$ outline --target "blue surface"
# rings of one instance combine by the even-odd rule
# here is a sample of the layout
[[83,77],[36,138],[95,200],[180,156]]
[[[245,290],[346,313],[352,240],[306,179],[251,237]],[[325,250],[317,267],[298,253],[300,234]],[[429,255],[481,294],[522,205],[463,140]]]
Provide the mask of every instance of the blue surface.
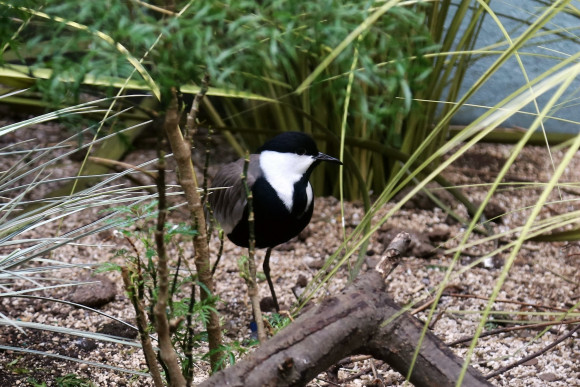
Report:
[[[521,59],[530,80],[534,79],[569,55],[577,53],[580,49],[580,16],[573,16],[561,13],[546,26],[551,30],[564,28],[563,35],[569,39],[552,35],[537,39],[521,49],[520,53],[532,53],[560,58],[541,58],[537,56],[521,55]],[[511,57],[466,103],[478,105],[493,106],[526,83],[525,77],[516,59]],[[499,1],[492,0],[490,5],[514,41],[528,26],[508,17],[534,22],[546,7],[536,0],[523,0]],[[572,123],[551,119],[545,120],[545,126],[548,131],[575,133],[580,131],[580,79],[576,78],[560,100],[561,106],[550,115],[578,123]],[[487,15],[475,47],[482,48],[505,40],[503,33],[492,18]],[[466,75],[460,96],[483,74],[499,56],[493,55],[481,59],[473,64]],[[452,121],[453,124],[467,125],[481,115],[486,109],[466,106],[461,109]],[[517,127],[529,128],[536,116],[517,113],[501,125],[505,127]],[[537,99],[540,111],[553,94],[555,88]],[[530,104],[522,110],[529,112],[535,112],[534,104]],[[580,9],[580,0],[575,0],[570,3]],[[504,50],[506,45],[499,48]]]

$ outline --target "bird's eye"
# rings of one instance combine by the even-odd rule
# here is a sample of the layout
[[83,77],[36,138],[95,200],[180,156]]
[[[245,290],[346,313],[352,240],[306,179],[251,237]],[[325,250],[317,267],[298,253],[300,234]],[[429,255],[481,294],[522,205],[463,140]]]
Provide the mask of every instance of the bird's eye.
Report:
[[305,148],[301,148],[297,150],[296,153],[296,154],[300,155],[304,155],[306,154],[306,150]]

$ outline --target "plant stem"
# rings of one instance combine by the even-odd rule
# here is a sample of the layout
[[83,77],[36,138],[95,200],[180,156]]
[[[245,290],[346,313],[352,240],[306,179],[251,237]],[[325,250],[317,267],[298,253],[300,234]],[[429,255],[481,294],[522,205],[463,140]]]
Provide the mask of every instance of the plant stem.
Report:
[[184,341],[184,354],[186,358],[185,362],[186,362],[185,372],[186,382],[186,387],[190,387],[192,385],[193,377],[193,353],[194,339],[195,331],[194,333],[193,323],[192,319],[195,302],[195,282],[192,282],[191,290],[191,294],[186,321],[186,325],[187,329],[186,333],[186,337]]
[[254,318],[257,326],[258,340],[263,344],[267,338],[265,332],[263,320],[259,302],[259,297],[256,276],[255,251],[254,217],[253,204],[253,194],[247,183],[247,173],[250,160],[250,156],[248,152],[246,154],[242,176],[241,176],[243,185],[247,199],[248,217],[249,244],[248,249],[248,262],[249,276],[244,276],[248,289],[248,295],[251,301]]
[[[210,269],[209,254],[205,216],[201,202],[191,158],[191,145],[184,139],[179,127],[179,113],[176,90],[173,88],[165,120],[165,130],[177,163],[180,184],[183,188],[193,226],[197,229],[198,233],[193,239],[195,254],[195,263],[199,280],[205,287],[200,288],[200,297],[202,302],[208,299],[213,291],[214,287]],[[213,308],[209,313],[207,328],[210,353],[210,363],[213,370],[218,369],[222,355],[219,351],[222,342],[219,316]]]
[[152,346],[150,338],[147,332],[147,321],[143,307],[137,294],[137,290],[134,284],[131,280],[129,271],[127,267],[122,267],[122,277],[125,288],[132,303],[136,314],[136,322],[139,332],[145,360],[156,387],[163,387],[164,385],[158,366],[155,352]]
[[155,233],[155,237],[158,259],[157,271],[158,273],[158,293],[156,302],[153,310],[156,330],[158,336],[160,351],[160,357],[167,369],[170,386],[180,387],[185,386],[185,379],[181,371],[177,355],[172,343],[170,329],[166,311],[168,301],[171,296],[169,289],[169,279],[170,275],[168,265],[168,259],[164,240],[165,236],[164,230],[167,213],[167,206],[165,192],[165,160],[162,149],[160,151],[158,166],[158,177],[157,181],[158,193],[158,212],[157,227]]

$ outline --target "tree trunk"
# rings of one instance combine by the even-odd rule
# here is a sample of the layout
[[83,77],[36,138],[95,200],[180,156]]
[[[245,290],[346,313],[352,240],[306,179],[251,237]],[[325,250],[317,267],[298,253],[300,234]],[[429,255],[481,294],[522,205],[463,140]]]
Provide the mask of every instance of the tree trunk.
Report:
[[[392,271],[386,269],[408,245],[409,235],[402,232],[390,245],[387,254],[375,270],[362,275],[339,295],[328,298],[308,311],[246,358],[227,369],[215,374],[200,386],[302,386],[343,358],[359,354],[368,354],[387,363],[402,374],[406,376],[424,324],[407,313],[401,313],[401,308],[387,296],[384,278]],[[416,386],[452,386],[458,378],[463,361],[453,354],[449,348],[430,331],[425,337],[410,380]],[[470,367],[464,379],[464,386],[491,386],[489,382]],[[386,326],[382,326],[386,321],[390,321]]]

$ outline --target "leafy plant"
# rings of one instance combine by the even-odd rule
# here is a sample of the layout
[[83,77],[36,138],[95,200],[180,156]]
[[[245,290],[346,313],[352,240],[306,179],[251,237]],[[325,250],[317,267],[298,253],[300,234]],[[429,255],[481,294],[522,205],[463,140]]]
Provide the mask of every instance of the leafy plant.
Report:
[[56,378],[56,382],[58,387],[93,387],[97,385],[93,383],[88,379],[81,377],[73,373],[60,377]]
[[[172,275],[171,292],[168,305],[168,319],[174,323],[172,330],[174,344],[182,350],[181,355],[191,350],[191,346],[198,347],[200,341],[207,341],[207,333],[203,330],[192,337],[194,326],[198,323],[207,324],[209,311],[215,310],[215,305],[218,300],[215,296],[203,301],[196,301],[194,289],[198,284],[195,274],[189,266],[185,258],[182,246],[186,244],[193,236],[197,235],[197,231],[184,224],[165,223],[164,239],[169,248],[178,252],[177,260],[171,264],[176,268]],[[119,227],[117,231],[122,234],[130,247],[119,249],[116,255],[124,258],[126,263],[124,267],[129,270],[130,275],[134,288],[138,290],[140,302],[144,305],[150,322],[154,320],[153,309],[157,301],[158,289],[158,282],[156,264],[158,257],[153,238],[155,227],[151,222],[151,218],[155,216],[157,211],[157,201],[148,204],[122,208],[115,210],[120,214],[124,213],[128,215],[114,221],[115,225]],[[152,331],[154,327],[146,326],[145,331]]]
[[[115,211],[98,219],[89,219],[78,228],[67,230],[62,226],[62,221],[76,214],[85,213],[102,206],[132,205],[149,201],[155,196],[131,187],[115,185],[116,180],[126,175],[131,171],[103,176],[103,181],[86,190],[45,201],[34,198],[34,192],[50,185],[73,178],[51,176],[51,170],[58,168],[59,164],[78,149],[69,146],[88,129],[49,147],[41,147],[29,141],[2,146],[4,160],[14,160],[10,168],[0,173],[0,258],[1,277],[3,285],[0,294],[1,299],[36,298],[49,303],[61,303],[84,308],[91,313],[98,313],[109,318],[113,318],[103,312],[66,301],[52,299],[41,292],[53,289],[76,286],[80,282],[59,278],[58,271],[72,268],[83,269],[92,268],[91,264],[69,264],[51,259],[51,254],[60,247],[73,243],[81,243],[84,238],[112,228],[113,224],[107,224],[107,220],[118,215]],[[13,327],[22,331],[33,329],[78,336],[135,347],[134,342],[95,333],[45,324],[22,321],[12,316],[1,314],[0,325]],[[86,103],[55,111],[0,127],[0,137],[25,128],[52,121],[60,117],[98,111],[94,103]],[[143,375],[140,371],[127,370],[110,365],[64,356],[57,353],[40,352],[24,347],[2,345],[2,349],[22,353],[39,354],[72,361],[88,363],[94,366]],[[43,235],[41,237],[31,237],[30,231]],[[87,148],[92,143],[84,143],[82,147]]]
[[[238,359],[248,352],[249,350],[248,346],[244,345],[238,341],[234,341],[223,345],[218,349],[220,353],[220,362],[216,364],[216,370],[225,368],[227,365],[231,365],[235,364],[236,360]],[[206,358],[210,356],[210,353],[209,353],[203,357],[207,357]]]
[[282,315],[277,313],[273,313],[268,316],[268,322],[274,332],[274,334],[289,325],[292,321],[292,319],[287,315]]
[[[204,74],[208,74],[213,83],[207,95],[216,95],[219,109],[215,109],[210,101],[205,101],[208,117],[215,126],[225,130],[251,129],[260,135],[244,136],[245,143],[254,148],[263,141],[265,130],[301,130],[323,136],[336,153],[341,129],[355,137],[397,147],[403,143],[403,118],[412,112],[420,115],[420,108],[412,99],[413,94],[423,89],[432,67],[424,54],[434,51],[424,20],[425,6],[395,7],[400,1],[389,1],[389,13],[379,9],[382,18],[373,18],[378,13],[372,2],[347,3],[330,0],[319,2],[268,2],[231,0],[216,2],[178,2],[165,9],[117,0],[106,4],[97,2],[89,5],[46,0],[41,10],[35,3],[14,5],[0,3],[6,28],[0,30],[2,41],[8,42],[3,57],[5,69],[34,74],[39,78],[35,85],[43,97],[62,102],[65,97],[79,98],[81,92],[91,91],[85,85],[138,88],[141,81],[165,104],[172,87],[188,92],[188,85],[200,83]],[[369,167],[371,161],[379,161],[384,156],[349,147],[349,167],[358,169],[346,194],[367,196],[368,189],[381,190],[387,173]],[[324,70],[324,78],[309,83],[307,89],[297,94],[292,91],[303,86],[320,58],[372,18],[373,22],[357,34],[356,44],[345,47]],[[315,180],[317,185],[337,189],[336,185],[323,182],[324,170],[319,171]],[[350,106],[346,122],[342,123],[343,106]],[[248,101],[237,99],[241,95],[250,96]]]

